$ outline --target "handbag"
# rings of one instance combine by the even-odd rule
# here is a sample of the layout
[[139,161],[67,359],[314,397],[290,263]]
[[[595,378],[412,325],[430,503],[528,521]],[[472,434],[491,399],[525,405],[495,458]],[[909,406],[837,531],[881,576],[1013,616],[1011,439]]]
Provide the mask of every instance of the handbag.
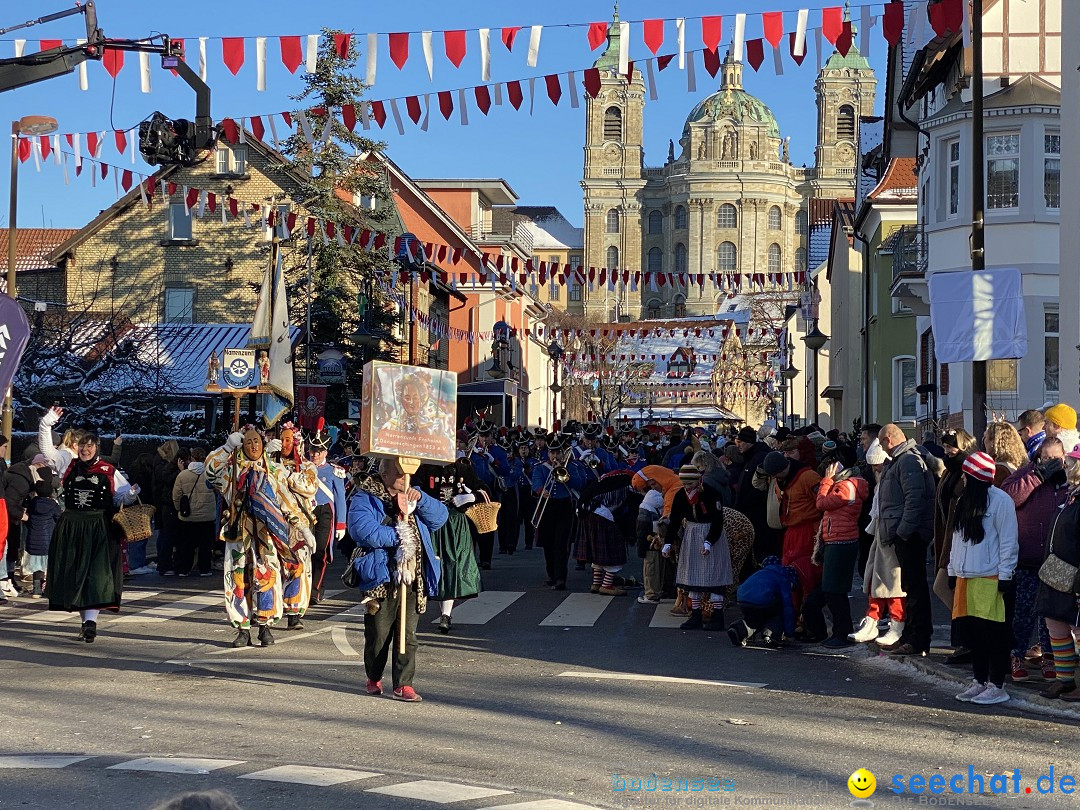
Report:
[[368,549],[363,547],[357,547],[353,551],[348,564],[341,575],[342,583],[348,588],[355,588],[359,586],[360,578],[357,562],[368,552]]
[[112,516],[112,521],[120,527],[124,535],[125,542],[131,543],[149,539],[153,533],[151,522],[156,507],[148,504],[143,504],[138,499],[136,505],[125,507],[121,504],[119,511]]
[[1038,571],[1040,581],[1057,591],[1065,593],[1074,593],[1078,570],[1078,566],[1070,564],[1053,553],[1052,549]]
[[464,513],[474,525],[479,535],[497,531],[497,517],[501,504],[497,502],[493,502],[484,490],[479,490],[484,499],[484,502],[475,502],[465,509]]
[[192,486],[190,491],[186,494],[181,494],[178,512],[179,516],[186,518],[190,516],[191,512],[190,498],[193,493],[195,487],[197,486],[201,473],[198,473],[195,482]]

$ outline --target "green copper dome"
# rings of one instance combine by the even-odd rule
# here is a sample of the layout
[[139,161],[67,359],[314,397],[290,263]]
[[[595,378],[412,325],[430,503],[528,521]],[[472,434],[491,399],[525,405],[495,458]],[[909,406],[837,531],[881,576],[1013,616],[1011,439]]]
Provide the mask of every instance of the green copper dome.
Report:
[[716,121],[730,118],[739,124],[759,125],[766,124],[768,136],[779,137],[779,128],[776,120],[771,111],[761,100],[745,91],[742,85],[742,64],[734,60],[729,52],[722,65],[722,83],[719,91],[709,96],[697,104],[690,113],[684,126],[683,135],[688,135],[691,124],[700,121]]

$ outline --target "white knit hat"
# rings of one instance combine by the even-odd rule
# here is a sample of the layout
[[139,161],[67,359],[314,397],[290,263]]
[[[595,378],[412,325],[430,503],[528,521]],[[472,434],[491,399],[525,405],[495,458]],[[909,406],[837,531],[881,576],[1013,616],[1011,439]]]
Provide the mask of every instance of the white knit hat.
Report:
[[866,462],[871,465],[876,465],[883,464],[889,459],[886,451],[882,448],[878,439],[874,439],[866,452]]

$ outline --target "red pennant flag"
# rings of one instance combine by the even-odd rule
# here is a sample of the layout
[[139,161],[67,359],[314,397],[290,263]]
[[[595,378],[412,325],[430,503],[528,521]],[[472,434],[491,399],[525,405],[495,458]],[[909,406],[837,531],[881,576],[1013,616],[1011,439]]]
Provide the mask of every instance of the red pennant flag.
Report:
[[928,6],[928,12],[931,25],[938,36],[944,37],[950,33],[960,33],[963,17],[963,9],[962,0],[942,0],[942,2]]
[[228,198],[228,203],[229,213],[234,217],[238,217],[239,207],[238,200],[233,197]]
[[63,41],[58,39],[44,39],[39,42],[41,52],[42,51],[46,51],[62,47]]
[[100,163],[101,177],[103,180],[107,177],[109,169],[109,165],[104,163]]
[[838,52],[843,56],[847,55],[851,48],[853,43],[853,34],[852,21],[844,21],[841,33],[838,37],[835,44]]
[[226,118],[221,123],[225,140],[234,144],[238,143],[239,139],[239,129],[235,121],[230,118]]
[[628,85],[632,83],[634,70],[634,62],[629,60],[628,64],[628,68],[627,72],[624,77]]
[[503,27],[501,30],[501,39],[508,51],[512,51],[517,33],[521,30],[521,26],[515,27]]
[[122,171],[121,181],[121,185],[125,192],[129,191],[133,182],[132,172],[126,169]]
[[778,48],[782,40],[784,31],[783,12],[766,12],[762,14],[763,30],[765,38],[774,49]]
[[643,25],[644,41],[649,50],[655,55],[664,42],[664,19],[652,19],[644,21]]
[[103,66],[112,78],[115,78],[122,68],[124,63],[124,52],[106,47],[103,52],[102,61]]
[[325,226],[325,230],[326,234],[329,239],[333,239],[335,234],[335,225],[333,221],[328,221]]
[[904,14],[905,9],[902,0],[895,0],[884,5],[883,30],[883,35],[890,46],[896,46],[903,34],[905,21]]
[[295,211],[290,211],[286,218],[286,227],[290,233],[295,229],[298,216]]
[[706,49],[704,52],[704,65],[710,76],[715,77],[720,67],[721,63],[718,50],[714,49]]
[[746,60],[755,71],[761,67],[761,63],[765,61],[765,41],[758,39],[746,40]]
[[287,112],[282,112],[281,115],[283,120],[287,126],[291,128],[293,125],[291,113]]
[[263,136],[265,131],[263,123],[260,116],[255,116],[250,119],[251,130],[256,139],[263,140]]
[[386,119],[386,113],[384,104],[381,100],[371,101],[371,114],[381,129],[384,127]]
[[409,32],[389,33],[389,51],[391,59],[399,70],[403,68],[408,59],[409,49]]
[[86,134],[87,144],[90,156],[93,157],[97,155],[99,142],[98,135],[96,132],[90,132]]
[[445,120],[449,120],[454,108],[451,92],[449,91],[440,91],[438,94],[439,108]]
[[523,100],[522,89],[519,81],[513,81],[506,84],[508,98],[515,110],[519,110]]
[[557,106],[562,92],[558,74],[550,74],[545,77],[548,97],[552,101],[553,105]]
[[282,62],[289,72],[294,74],[298,68],[304,61],[301,45],[301,38],[298,36],[281,36],[279,39]]
[[222,39],[223,56],[223,60],[226,66],[234,76],[238,73],[244,62],[244,39],[239,37],[227,37]]
[[703,42],[707,50],[716,51],[722,35],[722,17],[718,16],[704,16],[702,19],[702,36]]
[[406,98],[406,106],[408,114],[414,124],[418,124],[421,116],[421,108],[418,96],[410,96]]
[[355,105],[347,104],[342,106],[341,111],[343,123],[350,132],[354,130],[356,123]]
[[450,62],[456,67],[460,67],[461,63],[466,55],[466,42],[464,30],[453,30],[451,31],[444,31],[444,43],[446,55]]
[[674,58],[674,54],[668,54],[657,58],[657,64],[660,71],[664,70],[671,62]]
[[186,200],[187,207],[192,210],[198,203],[200,189],[192,187],[188,189]]
[[835,45],[837,39],[842,32],[843,26],[843,9],[840,7],[829,7],[822,10],[822,33],[829,43]]
[[49,136],[39,136],[40,151],[43,159],[47,159],[51,151],[51,144]]
[[217,195],[213,192],[207,192],[207,205],[211,213],[212,214],[216,212],[217,204]]
[[166,183],[166,192],[168,196],[172,195],[176,192],[177,188],[177,184],[171,180]]
[[600,90],[601,86],[600,72],[598,68],[589,68],[584,73],[584,83],[586,91],[590,98],[596,98]]
[[474,95],[478,108],[485,116],[488,114],[491,104],[491,100],[489,91],[487,85],[481,85],[474,88]]
[[351,37],[351,33],[336,33],[333,35],[335,51],[340,59],[347,59],[350,47]]
[[342,228],[343,238],[347,244],[352,244],[354,235],[354,227],[345,224]]
[[803,53],[800,55],[796,55],[795,48],[796,32],[789,32],[789,49],[791,57],[797,65],[801,65],[805,58],[806,54],[805,43]]
[[114,131],[115,144],[120,155],[123,156],[126,150],[127,144],[127,140],[126,133],[122,131]]
[[607,39],[608,27],[608,22],[594,22],[589,25],[588,32],[588,40],[591,50],[595,50],[601,46]]

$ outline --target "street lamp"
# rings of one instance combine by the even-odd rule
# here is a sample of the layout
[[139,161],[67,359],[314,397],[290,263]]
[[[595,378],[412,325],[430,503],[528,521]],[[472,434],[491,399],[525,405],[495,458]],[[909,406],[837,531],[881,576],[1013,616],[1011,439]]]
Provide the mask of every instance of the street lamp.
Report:
[[[12,122],[11,147],[11,160],[9,202],[7,293],[13,300],[17,298],[16,266],[17,258],[17,229],[16,225],[17,203],[18,157],[18,140],[20,136],[45,136],[58,130],[58,121],[53,117],[31,115]],[[5,394],[3,407],[2,426],[0,430],[9,440],[4,449],[4,457],[10,460],[13,414],[12,391],[10,386]]]
[[786,424],[787,412],[786,403],[787,397],[787,392],[790,386],[785,382],[781,382],[777,387],[781,402],[780,403],[779,424]]
[[559,420],[557,402],[558,394],[564,389],[559,383],[559,368],[561,359],[565,353],[564,350],[555,339],[548,346],[548,354],[553,366],[553,380],[549,388],[552,395],[552,421],[551,423],[553,427]]
[[818,375],[819,353],[821,349],[829,339],[818,327],[817,319],[814,319],[811,331],[802,337],[803,342],[813,353],[813,378],[812,382],[813,390],[813,422],[817,423],[818,413],[819,379]]

